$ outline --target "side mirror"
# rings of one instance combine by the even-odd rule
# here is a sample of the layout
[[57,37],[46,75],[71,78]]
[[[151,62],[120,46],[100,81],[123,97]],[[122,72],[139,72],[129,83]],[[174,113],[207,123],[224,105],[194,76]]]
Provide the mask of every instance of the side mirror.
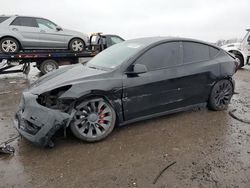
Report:
[[57,26],[56,29],[58,31],[62,31],[63,29],[59,26]]
[[146,66],[142,64],[135,64],[132,69],[133,70],[126,73],[129,74],[139,74],[146,73],[148,71]]

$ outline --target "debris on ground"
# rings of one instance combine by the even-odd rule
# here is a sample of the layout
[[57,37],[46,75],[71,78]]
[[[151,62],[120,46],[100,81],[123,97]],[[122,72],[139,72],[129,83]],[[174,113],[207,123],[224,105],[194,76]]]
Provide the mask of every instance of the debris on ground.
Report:
[[12,142],[21,136],[22,135],[18,135],[4,142],[0,143],[0,154],[14,154],[15,152],[15,151],[14,147],[13,147],[9,145],[8,144]]
[[0,154],[14,154],[15,150],[14,147],[13,147],[9,145],[5,145],[1,147],[0,148]]
[[153,182],[153,184],[155,184],[161,175],[170,167],[175,164],[176,164],[176,161],[173,162],[160,171],[158,175],[156,177]]
[[242,119],[238,117],[233,113],[236,112],[236,109],[235,109],[231,111],[229,111],[229,115],[233,118],[241,122],[245,123],[250,124],[250,120],[248,120]]

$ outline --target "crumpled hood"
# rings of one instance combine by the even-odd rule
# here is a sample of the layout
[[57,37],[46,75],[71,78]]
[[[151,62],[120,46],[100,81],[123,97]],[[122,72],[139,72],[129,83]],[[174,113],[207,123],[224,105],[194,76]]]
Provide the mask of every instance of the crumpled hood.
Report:
[[52,72],[47,74],[43,76],[31,85],[28,91],[32,93],[37,95],[63,86],[76,84],[80,82],[84,82],[84,81],[96,79],[100,76],[102,77],[105,74],[107,74],[107,71],[102,70],[98,69],[93,69],[81,64],[77,64],[79,65],[68,66]]

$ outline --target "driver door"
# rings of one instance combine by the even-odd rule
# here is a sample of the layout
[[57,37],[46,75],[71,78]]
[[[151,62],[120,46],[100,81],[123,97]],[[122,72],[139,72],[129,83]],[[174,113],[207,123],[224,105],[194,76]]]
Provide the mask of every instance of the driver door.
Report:
[[123,103],[125,122],[130,120],[163,112],[178,107],[182,106],[183,97],[179,88],[182,81],[178,72],[178,66],[181,65],[180,50],[180,42],[169,42],[157,46],[150,49],[138,58],[133,65],[132,64],[129,68],[135,64],[142,64],[147,67],[148,71],[144,73],[136,75],[131,74],[124,74],[123,81]]
[[38,18],[36,18],[37,23],[40,30],[40,37],[39,35],[40,42],[40,46],[44,48],[67,48],[66,39],[63,30],[57,30],[57,25],[50,21],[46,19]]

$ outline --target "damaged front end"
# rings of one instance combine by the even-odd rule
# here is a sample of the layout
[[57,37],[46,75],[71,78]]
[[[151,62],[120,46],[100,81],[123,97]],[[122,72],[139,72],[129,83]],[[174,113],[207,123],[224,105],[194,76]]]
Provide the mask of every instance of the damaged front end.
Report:
[[59,129],[64,128],[69,124],[72,118],[71,113],[72,108],[73,100],[69,99],[60,99],[60,96],[65,92],[71,88],[71,86],[64,86],[39,95],[32,94],[31,92],[23,92],[22,98],[14,120],[15,126],[20,134],[33,143],[37,145],[45,147],[46,146],[50,146],[52,142],[51,141],[52,136],[56,133]]

